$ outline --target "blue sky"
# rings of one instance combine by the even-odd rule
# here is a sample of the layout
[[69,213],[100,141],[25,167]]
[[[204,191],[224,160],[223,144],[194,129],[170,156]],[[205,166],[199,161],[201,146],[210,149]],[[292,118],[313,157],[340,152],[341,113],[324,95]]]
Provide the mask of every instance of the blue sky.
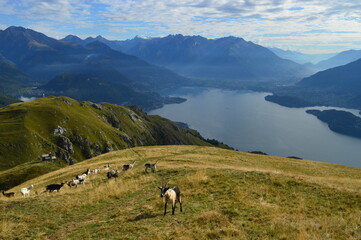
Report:
[[180,33],[186,35],[200,35],[210,38],[229,36],[236,36],[266,46],[278,47],[289,50],[295,50],[307,53],[328,53],[337,52],[349,49],[361,49],[361,0],[304,0],[300,1],[290,0],[132,0],[0,0],[0,29],[4,29],[10,26],[21,26],[33,29],[44,33],[51,37],[62,38],[69,34],[73,34],[82,38],[100,35],[110,39],[129,39],[137,35],[154,37]]

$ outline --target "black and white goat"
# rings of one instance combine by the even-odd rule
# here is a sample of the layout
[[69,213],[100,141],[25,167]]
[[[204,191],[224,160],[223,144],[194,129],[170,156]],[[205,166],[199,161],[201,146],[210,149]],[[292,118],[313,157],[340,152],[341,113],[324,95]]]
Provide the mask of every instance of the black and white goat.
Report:
[[30,185],[30,186],[26,188],[22,188],[21,187],[20,192],[24,198],[27,194],[29,196],[30,195],[30,191],[34,186],[35,185]]
[[132,161],[134,162],[130,164],[123,165],[123,171],[126,171],[133,168],[136,161]]
[[63,183],[59,184],[51,184],[46,186],[46,188],[45,192],[52,192],[56,191],[59,192],[61,188],[62,188],[65,183],[64,181]]
[[119,173],[118,170],[112,170],[108,172],[107,171],[107,175],[108,179],[115,178],[117,178]]
[[159,162],[157,161],[154,163],[146,163],[145,166],[145,172],[148,172],[148,169],[151,169],[152,172],[155,172],[157,167],[156,168],[156,164]]
[[16,196],[15,195],[15,193],[13,192],[9,192],[7,193],[3,191],[1,191],[4,196],[8,198]]
[[176,187],[171,188],[167,187],[167,183],[162,183],[162,187],[157,187],[161,190],[161,194],[160,197],[164,199],[164,217],[166,214],[167,202],[172,203],[172,215],[174,215],[174,213],[176,205],[176,201],[178,201],[180,205],[180,212],[182,212],[182,207],[181,194],[179,188],[175,186]]
[[87,176],[87,174],[83,173],[84,174],[78,175],[77,174],[76,179],[82,180],[86,180],[85,179]]
[[72,181],[68,182],[67,183],[68,186],[70,187],[74,187],[74,186],[76,187],[80,184],[84,184],[85,182],[85,180],[83,179],[72,179]]
[[88,168],[85,172],[82,173],[82,175],[86,174],[84,175],[89,175],[91,172],[92,171]]

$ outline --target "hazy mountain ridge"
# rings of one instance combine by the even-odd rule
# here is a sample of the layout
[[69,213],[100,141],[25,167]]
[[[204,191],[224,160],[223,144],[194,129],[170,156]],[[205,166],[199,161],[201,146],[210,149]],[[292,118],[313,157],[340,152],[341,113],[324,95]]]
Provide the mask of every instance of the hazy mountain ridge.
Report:
[[333,68],[339,66],[345,65],[350,63],[359,59],[361,59],[361,50],[346,50],[348,51],[344,51],[330,58],[320,62],[317,65],[316,63],[316,67],[322,70]]
[[7,105],[18,102],[22,102],[21,101],[10,96],[5,95],[1,94],[0,95],[0,108]]
[[32,78],[25,74],[14,65],[7,61],[0,61],[0,93],[5,94],[17,95],[21,94],[22,88],[29,86],[29,85],[33,84],[34,80]]
[[[279,88],[274,90],[275,97],[268,98],[267,100],[278,103],[285,106],[289,106],[289,103],[298,103],[302,102],[306,105],[299,106],[295,105],[292,107],[319,106],[330,106],[350,108],[361,109],[361,59],[358,60],[345,65],[322,71],[304,79],[292,87]],[[290,99],[294,99],[291,102]]]
[[268,49],[275,53],[278,56],[282,58],[291,60],[297,63],[302,64],[310,63],[315,64],[319,63],[319,62],[330,58],[336,55],[337,54],[330,53],[332,54],[307,54],[295,51],[289,50],[284,50],[279,48],[273,47],[268,47]]
[[[96,73],[101,77],[107,78],[107,71],[117,71],[127,79],[120,78],[117,82],[129,82],[129,80],[147,85],[150,87],[163,87],[162,85],[169,83],[173,84],[185,79],[168,70],[149,64],[139,58],[114,50],[99,42],[92,42],[84,46],[72,42],[60,41],[50,38],[43,34],[32,30],[19,27],[10,27],[0,33],[0,53],[13,62],[22,70],[32,76],[46,81],[60,72],[91,73]],[[108,81],[115,81],[113,78]],[[94,68],[95,64],[98,68]]]
[[125,85],[105,81],[95,75],[87,74],[62,73],[57,75],[57,76],[44,85],[38,88],[38,95],[42,97],[42,94],[54,96],[67,96],[75,99],[79,101],[91,101],[97,103],[102,102],[106,102],[115,104],[128,106],[129,105],[136,105],[147,111],[156,108],[162,107],[164,104],[181,102],[181,98],[172,98],[162,97],[158,94],[154,92],[138,92]]
[[[93,38],[88,38],[82,41],[94,41],[99,40],[113,48],[138,57],[154,64],[168,68],[174,71],[189,77],[205,79],[239,80],[254,81],[265,81],[269,82],[282,81],[294,81],[311,73],[313,71],[306,67],[293,62],[289,60],[281,59],[268,49],[261,46],[237,37],[228,37],[216,39],[209,39],[199,36],[185,36],[178,34],[160,38],[155,38],[145,39],[137,37],[131,40],[119,41],[111,41],[101,37]],[[71,38],[65,38],[65,40],[71,40]]]
[[[60,73],[85,74],[94,75],[108,83],[108,89],[119,89],[119,85],[128,90],[133,95],[126,101],[124,99],[131,94],[126,94],[126,91],[119,91],[118,95],[122,92],[125,96],[118,96],[122,101],[131,104],[138,104],[147,109],[157,107],[161,107],[166,101],[177,102],[178,100],[162,98],[154,92],[160,89],[171,87],[181,86],[187,83],[187,79],[166,69],[152,65],[138,58],[112,49],[106,45],[97,41],[89,43],[83,46],[76,43],[56,40],[38,32],[20,27],[10,27],[0,32],[0,62],[2,66],[8,64],[6,69],[19,69],[19,73],[13,72],[9,79],[6,70],[0,69],[0,77],[8,78],[2,82],[7,84],[8,88],[3,89],[5,94],[19,97],[21,93],[15,93],[14,90],[18,90],[25,87],[34,86],[35,81],[37,86],[41,85],[52,79]],[[99,93],[100,89],[85,87],[81,91],[88,96],[94,94],[100,96],[106,93]],[[21,73],[25,76],[30,76],[24,81],[17,81],[26,77],[13,77]],[[84,100],[81,96],[73,95],[77,93],[73,91],[71,97]],[[25,95],[29,97],[39,92],[29,91]],[[111,98],[96,99],[100,101],[107,101]],[[85,93],[85,89],[92,90]],[[71,37],[75,41],[76,37]]]

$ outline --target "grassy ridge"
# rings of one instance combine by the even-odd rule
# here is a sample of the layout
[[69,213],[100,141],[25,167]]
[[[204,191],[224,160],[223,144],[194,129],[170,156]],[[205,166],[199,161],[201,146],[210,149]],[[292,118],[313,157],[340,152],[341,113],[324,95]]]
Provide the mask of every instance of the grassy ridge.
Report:
[[[174,123],[164,118],[157,116],[149,116],[137,107],[125,107],[106,103],[96,104],[89,102],[79,102],[66,97],[47,97],[28,102],[11,104],[0,109],[0,170],[6,170],[24,163],[41,161],[41,155],[52,151],[62,163],[71,162],[77,162],[111,151],[135,146],[177,144],[198,145],[211,145],[203,140],[199,134],[194,130],[181,128]],[[53,133],[60,127],[65,130],[61,133]],[[0,190],[10,186],[0,183]]]
[[[44,175],[11,189],[18,194],[14,199],[0,198],[0,238],[7,239],[197,239],[361,239],[361,170],[348,167],[324,163],[258,155],[207,147],[191,146],[157,146],[155,147],[141,147],[108,153]],[[34,195],[35,191],[42,192],[47,184],[60,182],[82,172],[87,168],[101,167],[108,162],[115,168],[120,169],[122,164],[128,163],[137,159],[135,168],[128,172],[122,172],[118,180],[107,180],[104,173],[91,176],[87,184],[76,189],[63,188],[60,193]],[[156,187],[163,180],[169,180],[171,186],[178,185],[182,192],[184,205],[183,214],[177,207],[175,216],[169,215],[162,217],[163,204]],[[24,199],[18,195],[19,188],[35,183],[32,196]],[[143,164],[159,160],[157,174],[145,174]]]

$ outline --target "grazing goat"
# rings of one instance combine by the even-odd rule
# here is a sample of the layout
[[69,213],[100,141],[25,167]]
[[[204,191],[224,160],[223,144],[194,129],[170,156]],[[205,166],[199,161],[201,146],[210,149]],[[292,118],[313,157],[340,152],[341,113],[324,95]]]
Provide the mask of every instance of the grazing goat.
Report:
[[154,162],[156,163],[146,163],[145,166],[145,171],[146,173],[148,169],[151,169],[152,172],[155,172],[156,170],[156,165],[158,161]]
[[76,187],[80,184],[84,184],[85,182],[85,180],[77,179],[72,179],[72,181],[68,182],[67,183],[68,186],[70,187],[74,187],[74,186]]
[[110,164],[108,162],[104,167],[104,171],[106,171],[110,170]]
[[14,197],[15,193],[14,192],[10,192],[6,193],[3,191],[1,191],[4,196],[8,198],[13,197]]
[[61,188],[62,188],[65,183],[60,183],[62,184],[51,184],[46,186],[46,188],[45,192],[52,192],[56,191],[59,192]]
[[97,174],[100,173],[100,168],[96,168],[93,170],[92,171],[93,174]]
[[84,175],[89,175],[91,172],[92,171],[88,168],[85,172],[82,173],[82,175],[86,174]]
[[164,216],[166,215],[166,211],[167,205],[168,202],[172,203],[172,215],[174,215],[175,208],[176,204],[176,201],[178,201],[180,205],[180,212],[182,212],[182,204],[181,199],[180,192],[179,188],[175,186],[176,187],[171,188],[167,187],[167,183],[165,184],[162,183],[162,187],[157,187],[161,190],[161,194],[160,197],[164,198]]
[[86,180],[85,179],[87,176],[88,175],[84,173],[82,175],[78,175],[77,174],[76,179],[82,180]]
[[130,164],[123,165],[123,171],[126,171],[133,168],[136,161],[132,161],[134,162]]
[[119,174],[118,170],[112,170],[108,172],[107,171],[107,175],[108,179],[113,178],[117,178],[118,176],[118,172]]
[[30,195],[30,191],[34,186],[35,185],[30,185],[30,186],[26,188],[22,188],[21,187],[20,192],[24,198],[27,194],[29,196]]

